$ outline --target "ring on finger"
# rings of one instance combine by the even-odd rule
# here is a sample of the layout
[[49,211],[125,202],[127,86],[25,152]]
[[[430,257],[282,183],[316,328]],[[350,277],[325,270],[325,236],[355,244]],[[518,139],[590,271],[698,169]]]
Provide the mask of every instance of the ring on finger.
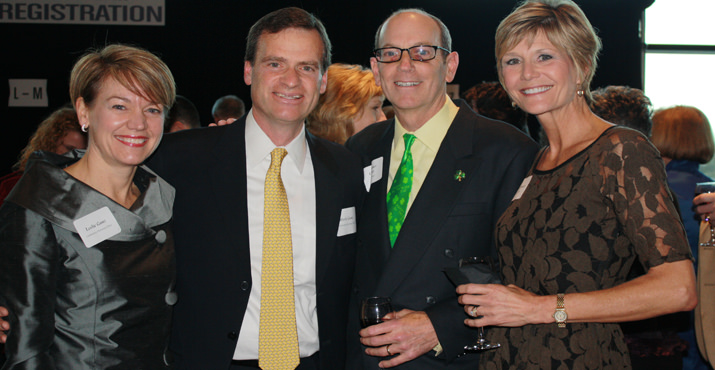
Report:
[[392,356],[392,352],[391,354],[390,349],[389,347],[392,345],[390,344],[389,343],[386,347],[387,354],[390,356]]
[[470,309],[470,315],[473,317],[478,317],[478,311],[477,313],[478,307],[479,306],[472,306]]

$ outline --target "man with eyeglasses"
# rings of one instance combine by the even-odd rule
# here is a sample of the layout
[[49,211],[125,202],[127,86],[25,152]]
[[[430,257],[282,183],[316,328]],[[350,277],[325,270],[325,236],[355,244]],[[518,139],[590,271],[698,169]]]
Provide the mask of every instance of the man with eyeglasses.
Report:
[[[372,71],[397,114],[394,119],[372,125],[351,138],[345,145],[362,158],[368,192],[358,227],[358,252],[350,330],[360,334],[360,342],[350,341],[348,368],[365,369],[387,368],[399,365],[399,369],[476,369],[479,355],[464,355],[464,346],[475,342],[478,332],[464,325],[465,313],[457,301],[455,287],[444,274],[444,268],[457,267],[460,257],[495,255],[492,233],[495,223],[515,194],[533,160],[537,145],[520,132],[507,124],[476,115],[464,101],[453,102],[446,94],[446,83],[453,81],[459,62],[458,52],[451,51],[450,32],[439,19],[421,10],[405,9],[392,14],[376,31],[374,56],[371,60]],[[391,298],[395,313],[387,316],[383,322],[360,330],[358,310],[360,299],[368,296],[386,296]]]

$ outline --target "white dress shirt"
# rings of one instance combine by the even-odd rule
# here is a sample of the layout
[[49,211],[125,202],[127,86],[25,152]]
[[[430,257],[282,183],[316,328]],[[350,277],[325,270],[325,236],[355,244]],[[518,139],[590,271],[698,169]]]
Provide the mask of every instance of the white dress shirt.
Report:
[[[296,317],[300,353],[300,357],[308,357],[319,350],[318,326],[316,303],[316,201],[314,172],[305,134],[304,128],[297,137],[285,147],[288,153],[282,163],[281,174],[289,204],[294,264],[294,270]],[[262,251],[264,211],[264,189],[265,177],[271,162],[271,151],[276,147],[257,124],[251,110],[247,116],[245,133],[246,147],[247,193],[252,287],[234,355],[235,360],[258,359],[258,346],[260,311]]]

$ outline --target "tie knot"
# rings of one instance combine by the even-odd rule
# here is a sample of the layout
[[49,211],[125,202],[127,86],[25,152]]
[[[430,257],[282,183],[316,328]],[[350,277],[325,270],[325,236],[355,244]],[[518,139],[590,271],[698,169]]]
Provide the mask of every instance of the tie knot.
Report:
[[409,151],[416,138],[416,135],[407,133],[403,135],[403,137],[405,144],[405,150],[406,152]]
[[281,166],[283,160],[287,154],[287,150],[284,148],[276,148],[272,150],[271,155],[271,167]]

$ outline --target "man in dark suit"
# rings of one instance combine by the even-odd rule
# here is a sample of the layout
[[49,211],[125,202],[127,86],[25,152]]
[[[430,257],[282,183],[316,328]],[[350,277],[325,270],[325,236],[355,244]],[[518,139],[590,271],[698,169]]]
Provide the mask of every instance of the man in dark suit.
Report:
[[301,369],[334,369],[345,361],[346,321],[351,284],[355,250],[356,213],[363,195],[362,174],[358,159],[344,148],[313,136],[305,131],[304,120],[326,88],[326,70],[330,63],[330,42],[320,21],[302,9],[286,8],[269,14],[257,22],[249,32],[244,69],[244,80],[251,88],[252,110],[232,125],[180,132],[166,137],[148,165],[176,188],[173,225],[176,243],[178,302],[175,307],[170,349],[174,352],[178,369],[242,369],[259,368],[258,339],[261,293],[260,289],[263,218],[263,184],[274,147],[285,147],[288,152],[281,169],[290,210],[291,220],[296,312],[284,312],[288,315],[296,315]]
[[[395,367],[402,369],[477,369],[477,354],[464,355],[464,346],[475,342],[477,332],[464,325],[465,311],[457,302],[455,287],[442,272],[446,267],[457,267],[460,258],[471,256],[496,255],[492,233],[495,223],[512,199],[532,162],[537,148],[536,144],[520,132],[507,124],[477,115],[463,102],[453,103],[446,94],[446,83],[453,81],[459,62],[458,53],[452,52],[449,31],[438,18],[419,10],[410,9],[395,12],[378,28],[371,65],[377,81],[394,108],[397,118],[370,126],[350,139],[345,145],[362,158],[363,166],[370,169],[365,181],[369,189],[358,230],[358,249],[353,311],[362,296],[389,296],[397,313],[384,322],[359,331],[362,348],[357,341],[349,341],[349,367],[369,369]],[[386,201],[392,182],[402,165],[405,149],[410,146],[413,177],[404,220],[393,244],[390,239],[393,224],[388,222],[388,214],[393,214]],[[359,329],[358,314],[350,314],[350,330],[356,334]],[[413,144],[403,144],[403,134],[415,134]]]

